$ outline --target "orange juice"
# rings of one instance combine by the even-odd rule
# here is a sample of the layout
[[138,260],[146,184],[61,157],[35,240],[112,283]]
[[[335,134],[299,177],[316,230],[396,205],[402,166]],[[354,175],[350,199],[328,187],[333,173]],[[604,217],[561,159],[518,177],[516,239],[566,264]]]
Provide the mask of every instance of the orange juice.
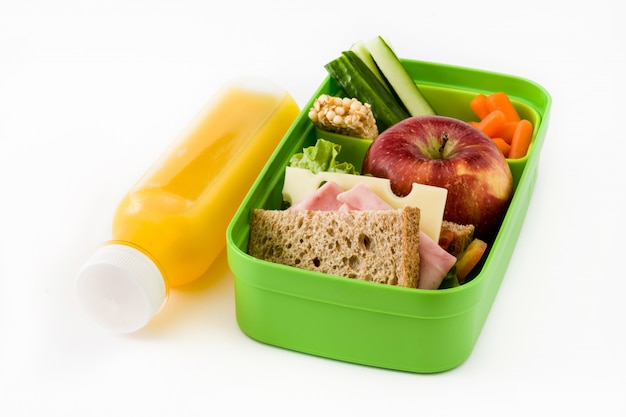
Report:
[[165,152],[124,197],[118,206],[113,219],[112,239],[97,250],[79,272],[77,284],[79,299],[85,309],[99,322],[122,332],[131,332],[143,327],[164,304],[170,288],[188,283],[202,276],[225,246],[225,236],[228,223],[273,151],[299,113],[298,106],[290,95],[278,87],[256,80],[243,80],[225,86],[207,104]]

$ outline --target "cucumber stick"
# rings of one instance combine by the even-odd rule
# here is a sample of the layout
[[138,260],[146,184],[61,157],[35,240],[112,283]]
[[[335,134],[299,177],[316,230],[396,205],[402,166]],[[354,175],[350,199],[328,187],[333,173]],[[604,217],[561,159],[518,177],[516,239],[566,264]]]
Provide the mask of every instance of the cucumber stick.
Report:
[[398,102],[394,96],[355,53],[353,50],[343,51],[339,57],[325,65],[327,72],[350,97],[355,98],[363,103],[367,103],[371,105],[372,112],[376,120],[379,133],[392,125],[410,116],[404,107]]
[[434,115],[435,111],[421,92],[415,82],[406,70],[395,53],[382,37],[379,36],[366,42],[365,47],[369,52],[380,71],[407,110],[411,116]]
[[380,72],[369,51],[365,45],[364,41],[360,40],[354,43],[350,49],[365,63],[372,72],[381,82],[390,92],[392,90]]

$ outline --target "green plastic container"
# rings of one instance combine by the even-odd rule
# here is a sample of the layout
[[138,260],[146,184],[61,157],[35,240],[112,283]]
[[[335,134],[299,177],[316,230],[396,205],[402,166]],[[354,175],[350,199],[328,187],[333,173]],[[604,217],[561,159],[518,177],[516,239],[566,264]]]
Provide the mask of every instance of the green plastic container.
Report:
[[[411,60],[402,61],[438,114],[476,121],[469,107],[470,100],[478,93],[506,92],[515,104],[521,116],[532,121],[535,129],[533,141],[526,158],[509,161],[514,178],[515,190],[510,207],[498,234],[482,264],[471,281],[460,287],[442,290],[424,290],[403,288],[333,276],[266,262],[247,255],[250,212],[252,208],[277,209],[281,207],[285,168],[291,155],[315,143],[318,133],[306,115],[314,100],[322,93],[340,95],[341,91],[333,80],[326,78],[291,127],[268,162],[232,220],[227,231],[227,258],[234,277],[237,322],[242,331],[257,341],[283,348],[328,358],[371,366],[412,372],[429,373],[449,370],[463,363],[471,354],[505,274],[523,223],[536,180],[538,161],[547,129],[551,98],[546,90],[531,81],[513,76],[454,66]],[[341,155],[359,166],[369,145],[368,141],[330,135],[329,139],[339,142],[343,145]]]

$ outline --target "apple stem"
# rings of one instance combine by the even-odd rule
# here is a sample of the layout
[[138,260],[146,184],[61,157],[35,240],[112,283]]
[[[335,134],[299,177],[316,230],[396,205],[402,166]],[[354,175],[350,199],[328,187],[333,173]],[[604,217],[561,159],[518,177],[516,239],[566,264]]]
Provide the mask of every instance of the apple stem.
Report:
[[447,132],[444,131],[441,136],[441,145],[439,149],[439,153],[443,156],[444,149],[448,140],[449,140],[449,136],[448,136]]

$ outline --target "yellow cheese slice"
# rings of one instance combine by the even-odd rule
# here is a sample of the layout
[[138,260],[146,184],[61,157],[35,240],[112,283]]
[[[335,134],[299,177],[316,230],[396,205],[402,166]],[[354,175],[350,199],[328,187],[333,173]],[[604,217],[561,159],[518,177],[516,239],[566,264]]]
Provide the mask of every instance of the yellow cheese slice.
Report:
[[367,176],[328,172],[321,172],[316,174],[306,169],[291,167],[286,167],[285,180],[283,188],[283,199],[294,205],[301,201],[313,193],[325,182],[332,181],[338,184],[343,190],[348,190],[358,183],[362,183],[367,186],[386,202],[394,208],[401,208],[407,206],[420,207],[420,229],[438,243],[442,224],[443,214],[447,197],[447,189],[421,184],[414,183],[411,192],[407,196],[401,197],[393,193],[388,179]]

